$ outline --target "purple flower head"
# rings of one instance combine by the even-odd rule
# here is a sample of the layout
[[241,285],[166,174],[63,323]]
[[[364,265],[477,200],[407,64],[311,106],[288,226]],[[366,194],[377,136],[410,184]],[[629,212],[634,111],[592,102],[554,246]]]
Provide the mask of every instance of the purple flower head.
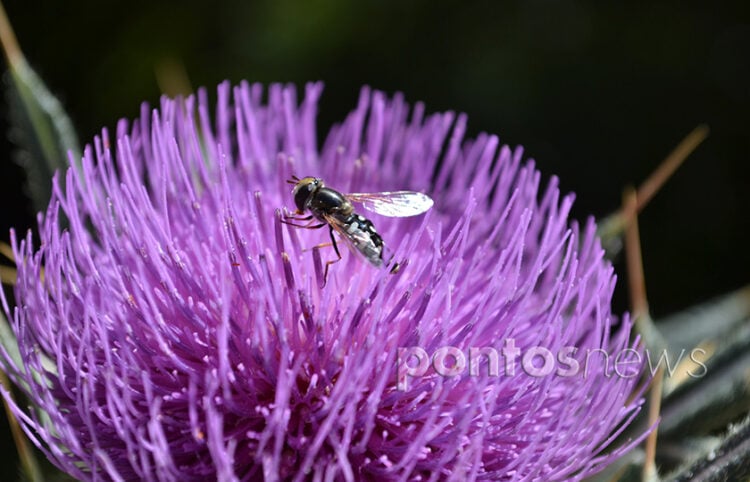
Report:
[[[424,109],[364,88],[356,109],[317,146],[316,109],[322,86],[312,83],[298,102],[294,88],[242,84],[232,89],[226,82],[219,87],[217,112],[212,116],[205,91],[184,100],[163,100],[158,111],[144,106],[137,122],[120,121],[114,139],[105,131],[85,151],[81,169],[68,169],[64,185],[57,178],[49,208],[40,219],[41,248],[35,250],[31,234],[12,241],[17,262],[16,309],[1,299],[18,341],[19,354],[4,348],[1,365],[36,405],[29,409],[10,403],[29,436],[57,466],[80,480],[575,480],[596,472],[623,452],[602,452],[636,415],[641,400],[633,395],[638,363],[612,374],[612,357],[623,351],[637,363],[629,320],[614,318],[610,307],[615,278],[597,240],[593,220],[581,227],[567,220],[573,196],[561,197],[554,177],[544,189],[532,161],[522,161],[522,150],[502,146],[494,135],[465,139],[466,118],[452,113],[425,115]],[[418,191],[428,193],[436,203],[425,215],[398,219],[366,214],[401,267],[395,274],[366,262],[337,238],[344,259],[332,265],[324,287],[321,268],[336,255],[330,247],[312,248],[329,240],[327,229],[303,229],[283,223],[285,210],[295,209],[288,178],[316,176],[340,192]],[[509,339],[521,354],[506,357]],[[499,353],[499,373],[493,371],[492,351]]]

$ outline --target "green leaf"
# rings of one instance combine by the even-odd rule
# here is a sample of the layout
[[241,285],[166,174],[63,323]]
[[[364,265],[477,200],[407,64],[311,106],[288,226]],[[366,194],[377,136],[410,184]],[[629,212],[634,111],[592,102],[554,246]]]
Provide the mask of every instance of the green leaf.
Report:
[[692,464],[683,468],[666,480],[672,482],[702,481],[704,482],[720,482],[732,480],[740,481],[750,479],[750,417],[746,417],[740,424],[730,427],[726,436],[718,447],[706,453],[703,457]]
[[729,334],[717,347],[714,354],[706,361],[704,367],[693,368],[695,375],[688,378],[664,399],[661,412],[662,420],[659,428],[660,436],[671,438],[681,438],[686,436],[707,434],[723,428],[730,422],[744,415],[750,405],[750,386],[746,380],[750,369],[750,324],[745,324]]
[[[16,446],[23,471],[24,479],[34,482],[40,482],[44,481],[44,476],[35,455],[35,451],[31,446],[17,420],[11,411],[7,401],[3,400],[6,414]],[[4,316],[0,312],[0,341],[16,364],[20,363],[21,359],[16,338]],[[12,388],[9,380],[7,376],[4,372],[0,371],[0,381],[6,390],[11,393]]]
[[50,92],[39,77],[24,60],[12,66],[6,79],[6,97],[10,105],[11,139],[17,144],[16,160],[24,168],[28,184],[28,190],[37,211],[45,209],[49,201],[51,190],[51,179],[56,170],[65,170],[68,166],[67,155],[70,150],[74,158],[80,157],[80,150],[72,124],[59,101]]
[[665,318],[658,320],[657,325],[663,335],[671,350],[691,349],[706,341],[715,340],[726,340],[731,338],[730,334],[745,324],[750,316],[750,284],[731,293],[719,297]]
[[15,365],[20,367],[22,364],[22,359],[18,347],[18,343],[16,337],[2,313],[0,311],[0,342],[9,355]]

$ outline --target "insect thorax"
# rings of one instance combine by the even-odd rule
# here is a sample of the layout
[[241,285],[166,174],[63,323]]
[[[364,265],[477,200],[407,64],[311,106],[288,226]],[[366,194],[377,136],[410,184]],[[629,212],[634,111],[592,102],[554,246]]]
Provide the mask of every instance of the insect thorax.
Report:
[[347,217],[353,212],[353,208],[351,204],[344,195],[332,189],[323,187],[317,190],[314,196],[309,200],[309,210],[318,217],[321,215],[333,215]]

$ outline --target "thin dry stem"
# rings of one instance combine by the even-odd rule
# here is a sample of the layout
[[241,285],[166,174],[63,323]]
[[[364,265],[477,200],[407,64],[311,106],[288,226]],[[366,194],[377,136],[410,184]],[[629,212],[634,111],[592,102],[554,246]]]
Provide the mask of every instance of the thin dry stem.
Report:
[[641,211],[694,150],[706,139],[709,133],[708,125],[702,124],[693,129],[675,148],[662,162],[659,166],[639,187],[637,193],[637,213]]
[[9,65],[16,65],[18,62],[23,60],[23,55],[12,27],[8,18],[2,2],[0,2],[0,43]]
[[637,216],[638,197],[634,189],[631,187],[625,190],[623,202],[623,208],[626,222],[625,239],[626,260],[628,277],[631,309],[634,317],[637,321],[648,316],[648,304],[646,290],[639,231]]
[[0,283],[7,285],[15,285],[17,280],[17,273],[16,269],[6,266],[0,265]]
[[[646,440],[644,465],[641,478],[645,481],[658,481],[659,477],[655,462],[657,441],[658,427],[655,427]],[[664,372],[664,367],[660,365],[653,379],[649,396],[649,424],[652,425],[659,419],[663,388]]]
[[11,246],[4,242],[0,241],[0,255],[4,256],[9,260],[15,262],[13,251],[11,247]]
[[[626,224],[625,231],[625,245],[627,269],[632,312],[639,330],[643,335],[648,347],[653,349],[655,345],[664,345],[661,337],[650,317],[647,297],[638,223],[638,195],[632,187],[625,190],[623,198],[623,211]],[[655,461],[658,430],[655,428],[646,439],[645,456],[642,474],[642,481],[654,481],[659,480],[658,472]],[[663,367],[660,366],[652,381],[649,397],[649,425],[654,426],[659,418],[663,387]]]
[[[13,285],[16,283],[17,275],[16,269],[8,266],[0,265],[0,283],[8,285]],[[3,256],[12,262],[15,263],[13,251],[11,247],[6,243],[0,241],[0,256]],[[0,8],[2,8],[1,4]]]
[[174,58],[168,57],[160,61],[155,67],[155,73],[158,86],[163,93],[170,97],[185,96],[191,94],[193,90],[184,63]]
[[[639,187],[636,194],[636,213],[641,212],[649,202],[687,158],[708,136],[709,128],[705,125],[699,125],[684,138]],[[621,206],[621,209],[607,217],[600,225],[600,234],[603,238],[619,236],[627,226],[629,215],[625,212],[625,208]]]

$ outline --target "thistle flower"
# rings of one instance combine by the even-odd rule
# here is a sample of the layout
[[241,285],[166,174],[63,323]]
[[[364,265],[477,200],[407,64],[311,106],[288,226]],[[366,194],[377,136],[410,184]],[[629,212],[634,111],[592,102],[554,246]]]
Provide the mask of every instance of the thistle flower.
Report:
[[[20,356],[3,349],[2,366],[36,407],[26,409],[5,396],[29,436],[56,466],[80,480],[547,480],[578,479],[598,471],[625,450],[603,451],[636,415],[641,401],[633,393],[637,364],[624,376],[614,376],[599,356],[585,374],[533,376],[518,369],[493,375],[490,357],[462,373],[446,376],[444,371],[461,368],[460,354],[475,348],[500,350],[510,338],[523,351],[541,345],[552,353],[573,345],[578,362],[590,350],[609,353],[625,350],[637,358],[629,320],[613,317],[610,306],[615,279],[596,238],[593,220],[581,227],[567,220],[573,196],[561,197],[554,177],[543,191],[533,161],[522,162],[523,150],[502,146],[494,135],[465,139],[466,118],[452,113],[426,115],[423,104],[410,109],[403,99],[364,89],[355,110],[317,146],[316,111],[322,85],[309,84],[299,104],[293,88],[271,85],[265,102],[263,87],[244,83],[232,89],[226,82],[218,88],[218,108],[213,119],[205,91],[184,100],[163,99],[157,111],[144,106],[139,120],[119,123],[113,140],[105,129],[85,151],[80,171],[74,168],[55,180],[52,201],[39,221],[41,246],[36,250],[31,233],[19,241],[11,232],[18,272],[15,309],[1,299],[17,339]],[[328,248],[310,248],[328,239],[325,230],[306,230],[282,224],[284,207],[294,206],[287,181],[292,175],[321,177],[340,192],[410,190],[429,192],[436,204],[425,216],[408,220],[371,217],[396,260],[404,260],[398,274],[374,267],[350,253],[332,267],[323,287],[320,267],[334,254]],[[415,346],[429,354],[450,346],[453,362],[433,366],[399,386],[399,371],[414,365],[398,353],[419,354]],[[539,370],[545,355],[537,351],[527,368]]]

